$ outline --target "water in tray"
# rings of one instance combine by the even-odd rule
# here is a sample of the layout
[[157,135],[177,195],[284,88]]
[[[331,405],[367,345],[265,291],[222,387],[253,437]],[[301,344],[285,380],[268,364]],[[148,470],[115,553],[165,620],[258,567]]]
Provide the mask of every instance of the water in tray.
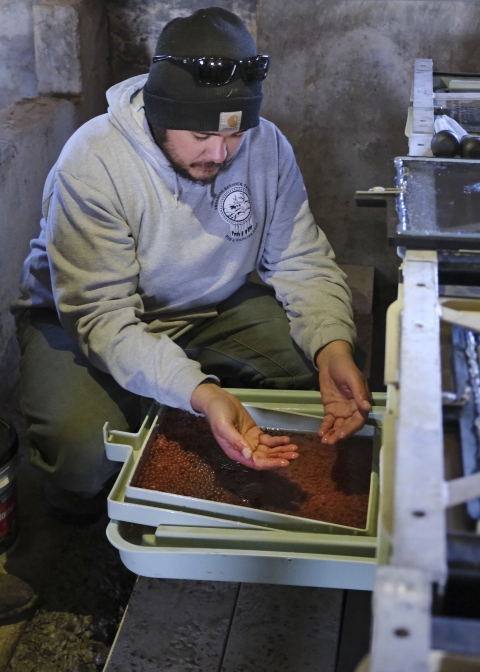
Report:
[[229,459],[215,440],[205,419],[172,408],[161,422],[157,438],[145,452],[132,479],[132,486],[248,507],[359,528],[365,527],[367,514],[372,463],[373,436],[356,436],[332,446],[322,445],[317,434],[312,432],[290,432],[266,430],[271,434],[287,434],[299,448],[300,457],[285,468],[272,471],[255,471]]

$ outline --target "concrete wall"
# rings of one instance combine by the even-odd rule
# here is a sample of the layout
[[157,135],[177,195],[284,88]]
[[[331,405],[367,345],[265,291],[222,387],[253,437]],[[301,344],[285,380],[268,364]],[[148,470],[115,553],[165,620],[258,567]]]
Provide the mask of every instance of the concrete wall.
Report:
[[39,234],[43,185],[49,170],[56,160],[64,144],[74,130],[75,111],[72,102],[51,98],[38,98],[31,100],[24,100],[0,111],[0,227],[2,242],[0,246],[0,409],[11,395],[18,377],[18,352],[13,319],[9,312],[9,304],[18,296],[18,283],[23,262],[29,251],[29,240]]
[[383,210],[355,208],[354,190],[380,185],[393,186],[392,158],[408,152],[404,131],[415,57],[433,58],[435,69],[450,71],[480,71],[480,2],[448,0],[257,0],[258,49],[272,56],[271,70],[265,83],[265,99],[262,113],[277,124],[292,143],[306,182],[312,209],[318,223],[326,232],[341,262],[376,266],[382,282],[395,282],[398,263],[395,252],[387,247]]
[[[9,305],[17,295],[23,260],[28,255],[30,239],[38,235],[43,186],[47,175],[67,140],[80,124],[94,116],[106,111],[105,91],[111,82],[108,61],[108,36],[104,1],[98,0],[44,0],[28,10],[36,56],[34,66],[35,80],[43,97],[20,100],[0,111],[0,232],[2,243],[0,247],[0,413],[12,398],[18,378],[18,350],[13,319],[9,312]],[[21,78],[17,76],[17,87],[12,93],[14,100],[22,96]],[[19,2],[18,18],[23,16],[23,2]],[[0,70],[0,89],[3,84],[2,75]]]
[[[258,51],[272,56],[271,70],[265,83],[262,114],[276,123],[291,141],[304,176],[313,212],[332,243],[341,263],[375,265],[381,288],[396,281],[398,261],[394,250],[387,246],[383,210],[356,209],[354,198],[355,189],[393,185],[392,158],[408,152],[404,131],[415,57],[431,57],[437,70],[480,71],[480,2],[476,0],[294,0],[239,0],[215,3],[238,12],[257,34]],[[147,71],[157,35],[166,21],[208,4],[203,0],[172,0],[160,3],[156,0],[111,0],[107,3],[110,27],[111,60],[116,81]]]
[[189,16],[193,11],[208,6],[220,6],[235,12],[246,22],[253,36],[256,37],[256,0],[170,0],[159,2],[159,0],[107,0],[107,9],[110,29],[110,59],[114,81],[117,82],[130,77],[148,72],[158,36],[166,23],[178,16]]
[[35,73],[35,64],[32,14],[31,7],[35,0],[0,0],[0,110],[9,105],[25,97],[32,98],[37,95],[37,87]]

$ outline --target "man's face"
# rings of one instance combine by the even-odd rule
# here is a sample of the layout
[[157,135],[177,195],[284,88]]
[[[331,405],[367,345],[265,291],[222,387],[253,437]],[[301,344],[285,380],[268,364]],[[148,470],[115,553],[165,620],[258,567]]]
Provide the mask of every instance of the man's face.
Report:
[[207,183],[212,181],[225,162],[234,154],[243,139],[245,132],[226,131],[218,132],[199,132],[183,130],[167,130],[162,134],[155,133],[153,128],[153,134],[158,145],[166,155],[177,172],[193,180]]

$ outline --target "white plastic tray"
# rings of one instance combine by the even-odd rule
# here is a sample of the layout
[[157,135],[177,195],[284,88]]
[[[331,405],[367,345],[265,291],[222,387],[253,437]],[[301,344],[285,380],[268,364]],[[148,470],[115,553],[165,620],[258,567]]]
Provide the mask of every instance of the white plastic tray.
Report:
[[[163,408],[153,406],[137,435],[111,431],[106,424],[105,429],[105,445],[108,459],[126,462],[108,498],[108,509],[110,517],[114,519],[155,526],[166,524],[172,525],[232,527],[257,527],[304,532],[375,536],[378,505],[378,454],[380,443],[380,430],[375,426],[367,425],[357,434],[372,437],[374,444],[368,514],[365,528],[355,528],[262,510],[135,487],[131,484],[137,465],[156,437]],[[319,418],[256,408],[245,404],[258,426],[285,431],[306,431],[317,432],[321,422]],[[129,443],[117,443],[120,439]]]
[[[375,406],[362,433],[374,437],[374,447],[367,526],[363,529],[353,528],[281,514],[136,488],[131,485],[131,479],[143,452],[154,438],[160,408],[153,405],[138,433],[132,434],[111,430],[106,423],[104,430],[105,445],[108,457],[125,463],[108,498],[108,510],[112,520],[107,529],[107,537],[119,551],[123,562],[129,569],[143,576],[205,580],[245,581],[372,590],[373,584],[377,541],[376,534],[378,507],[378,454],[385,395],[374,395]],[[312,392],[229,390],[241,400],[260,426],[289,431],[317,431],[323,414],[318,393]]]

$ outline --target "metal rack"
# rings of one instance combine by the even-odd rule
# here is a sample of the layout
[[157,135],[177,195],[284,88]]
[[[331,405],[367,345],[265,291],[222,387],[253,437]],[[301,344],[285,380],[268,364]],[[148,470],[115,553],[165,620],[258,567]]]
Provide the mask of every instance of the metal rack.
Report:
[[[396,159],[398,179],[395,189],[378,188],[356,194],[359,205],[386,205],[390,241],[401,246],[403,280],[397,301],[390,307],[387,319],[387,344],[385,378],[387,389],[387,407],[384,421],[381,463],[381,504],[379,524],[379,554],[373,598],[374,623],[370,657],[362,662],[357,672],[425,672],[433,670],[480,670],[480,647],[480,619],[442,616],[444,588],[453,575],[474,583],[480,582],[480,537],[471,517],[479,507],[469,507],[470,530],[450,530],[447,524],[447,509],[480,498],[480,387],[479,366],[480,300],[480,210],[467,231],[462,230],[462,221],[439,222],[444,212],[438,205],[442,191],[462,173],[475,176],[480,187],[480,163],[452,159],[445,170],[445,160],[431,159],[430,144],[434,131],[434,76],[432,60],[419,58],[415,63],[412,103],[408,124],[410,157]],[[453,360],[456,373],[456,390],[446,390],[442,382],[442,354],[441,331],[444,324],[455,325],[452,332],[473,340],[466,362],[457,337]],[[461,452],[470,454],[470,464],[463,458],[463,476],[446,481],[444,452],[445,420],[453,415],[460,428]],[[441,187],[436,169],[458,175]],[[467,201],[472,191],[465,188],[451,198]],[[410,166],[405,181],[399,174],[399,165]],[[416,220],[409,209],[423,208]],[[415,177],[422,170],[422,181]],[[430,218],[433,228],[424,223]],[[477,296],[477,301],[464,299]]]

